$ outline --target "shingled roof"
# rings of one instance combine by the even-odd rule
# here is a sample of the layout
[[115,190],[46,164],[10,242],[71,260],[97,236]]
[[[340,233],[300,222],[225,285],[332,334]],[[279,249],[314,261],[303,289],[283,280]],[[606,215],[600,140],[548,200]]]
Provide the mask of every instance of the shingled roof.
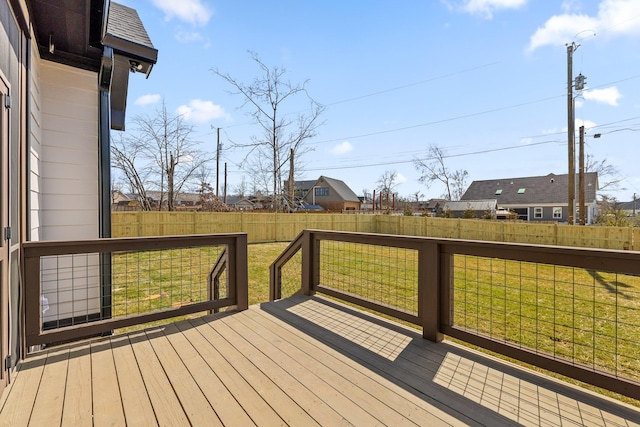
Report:
[[[567,204],[568,186],[568,174],[559,175],[549,174],[545,176],[497,179],[478,181],[473,181],[460,200],[497,199],[499,206],[510,205],[553,204]],[[590,202],[596,199],[596,192],[598,188],[597,172],[585,173],[585,200]],[[576,187],[579,182],[576,175]]]
[[106,30],[102,41],[104,45],[112,47],[117,52],[121,51],[130,57],[135,56],[151,64],[156,64],[158,51],[154,47],[136,10],[132,8],[116,3],[111,2],[109,8]]

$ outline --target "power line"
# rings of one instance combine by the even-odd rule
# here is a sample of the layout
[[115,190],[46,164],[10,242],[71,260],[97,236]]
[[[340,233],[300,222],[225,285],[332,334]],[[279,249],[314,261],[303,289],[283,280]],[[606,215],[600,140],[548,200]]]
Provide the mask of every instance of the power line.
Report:
[[495,65],[499,63],[499,61],[493,62],[453,72],[434,77],[424,80],[384,90],[379,91],[364,95],[354,97],[332,103],[324,104],[324,106],[331,106],[354,101],[378,95],[386,93],[404,89],[415,86],[434,81],[443,79],[457,75],[473,71]]
[[356,135],[328,140],[324,140],[311,143],[309,145],[315,145],[325,143],[354,139],[396,132],[439,124],[457,120],[479,116],[496,112],[520,107],[548,101],[554,99],[564,97],[564,95],[559,95],[545,98],[497,108],[482,111],[438,120],[414,125],[398,128],[391,129],[364,134]]
[[[499,64],[500,60],[472,67],[453,72],[448,73],[423,80],[399,86],[349,98],[328,103],[322,104],[323,106],[328,107],[358,100],[379,95],[404,89],[447,78],[450,77],[474,71],[491,66]],[[252,122],[246,122],[233,125],[227,125],[226,128],[230,128],[255,124]],[[306,110],[301,110],[301,111],[286,113],[285,115],[297,114]]]

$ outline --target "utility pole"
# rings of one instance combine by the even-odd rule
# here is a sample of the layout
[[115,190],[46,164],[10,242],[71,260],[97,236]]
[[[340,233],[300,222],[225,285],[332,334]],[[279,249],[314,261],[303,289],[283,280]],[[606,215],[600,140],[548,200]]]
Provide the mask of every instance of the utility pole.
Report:
[[226,205],[227,199],[227,162],[225,162],[224,165],[224,201],[223,201]]
[[294,165],[294,150],[292,147],[290,150],[289,180],[288,178],[289,206],[290,210],[293,211],[295,207],[295,202],[294,198],[295,198]]
[[585,169],[584,160],[584,133],[585,131],[584,126],[580,126],[579,131],[579,207],[580,225],[586,225],[585,198],[585,175],[584,167]]
[[219,198],[219,182],[220,160],[220,154],[221,150],[220,139],[220,129],[218,126],[217,131],[217,148],[216,153],[217,151],[216,158],[216,198]]
[[572,64],[573,52],[580,46],[573,42],[567,45],[567,67],[568,71],[567,78],[567,104],[568,126],[568,225],[574,225],[575,199],[575,128],[574,109]]

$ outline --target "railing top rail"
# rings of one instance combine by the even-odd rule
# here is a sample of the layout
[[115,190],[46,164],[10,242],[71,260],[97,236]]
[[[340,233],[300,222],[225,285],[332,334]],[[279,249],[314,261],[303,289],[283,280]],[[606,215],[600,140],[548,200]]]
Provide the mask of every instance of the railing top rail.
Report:
[[288,261],[301,249],[302,245],[302,240],[305,233],[303,229],[298,235],[271,264],[272,266],[285,264]]
[[442,253],[501,258],[509,260],[532,262],[590,269],[613,270],[622,273],[640,275],[640,252],[609,249],[587,248],[489,241],[394,235],[370,233],[316,230],[304,230],[320,239],[394,247],[418,250],[424,248],[425,243],[439,244]]
[[23,247],[25,257],[33,257],[98,252],[103,252],[181,248],[192,246],[202,246],[233,243],[237,237],[246,236],[246,233],[225,233],[221,234],[213,234],[178,236],[145,237],[127,238],[104,238],[89,240],[67,241],[48,241],[24,242]]

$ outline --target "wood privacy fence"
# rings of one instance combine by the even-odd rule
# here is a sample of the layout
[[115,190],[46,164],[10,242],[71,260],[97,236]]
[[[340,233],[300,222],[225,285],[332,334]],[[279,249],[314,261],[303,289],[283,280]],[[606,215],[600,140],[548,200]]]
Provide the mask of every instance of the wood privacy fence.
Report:
[[380,215],[357,215],[317,213],[256,213],[236,212],[226,213],[204,212],[137,212],[112,212],[112,237],[133,237],[229,233],[243,232],[248,234],[248,243],[283,241],[292,241],[303,229],[310,229],[402,235],[489,241],[627,250],[640,250],[640,228],[589,226],[569,226],[565,224],[499,221]]

